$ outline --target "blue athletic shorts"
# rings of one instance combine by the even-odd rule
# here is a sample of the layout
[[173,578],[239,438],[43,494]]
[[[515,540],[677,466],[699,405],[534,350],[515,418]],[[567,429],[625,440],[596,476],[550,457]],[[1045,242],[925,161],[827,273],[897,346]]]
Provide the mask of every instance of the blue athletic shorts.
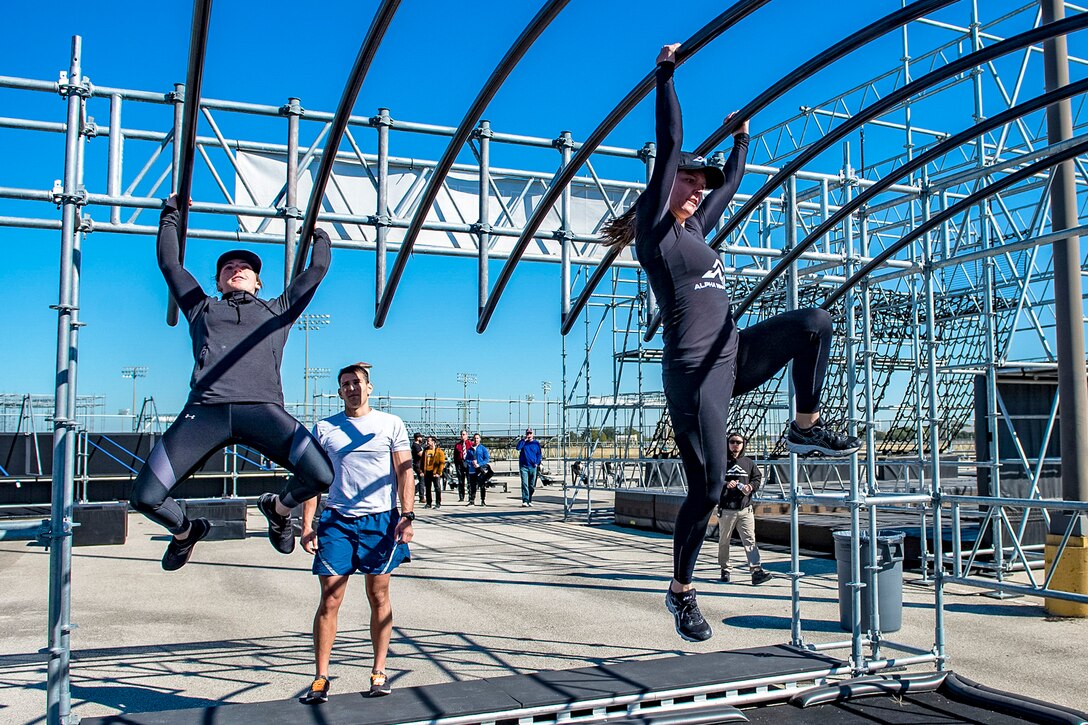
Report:
[[364,574],[388,574],[401,563],[412,559],[406,543],[395,544],[395,529],[400,518],[398,509],[355,517],[342,515],[334,509],[327,508],[322,511],[317,527],[318,550],[314,558],[312,570],[315,575],[348,575],[358,572]]

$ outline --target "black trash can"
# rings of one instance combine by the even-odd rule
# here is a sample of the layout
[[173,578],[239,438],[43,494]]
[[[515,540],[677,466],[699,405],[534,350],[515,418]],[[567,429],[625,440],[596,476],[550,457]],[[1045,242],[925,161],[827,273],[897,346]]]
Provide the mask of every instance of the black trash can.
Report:
[[[877,531],[877,579],[879,624],[882,632],[896,632],[902,627],[902,601],[904,546],[905,533],[897,530],[881,529]],[[833,535],[837,565],[840,627],[846,631],[852,631],[850,590],[847,585],[851,580],[851,531],[834,531]],[[870,616],[869,589],[872,585],[872,573],[866,570],[869,560],[870,537],[868,530],[862,530],[860,540],[860,555],[862,579],[866,586],[861,591],[861,622],[863,631],[868,629]]]

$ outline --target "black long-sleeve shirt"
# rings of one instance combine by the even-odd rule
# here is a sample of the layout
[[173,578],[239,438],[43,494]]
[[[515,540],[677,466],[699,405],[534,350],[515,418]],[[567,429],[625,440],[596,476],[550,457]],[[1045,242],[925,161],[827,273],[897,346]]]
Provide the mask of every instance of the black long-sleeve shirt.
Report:
[[172,295],[188,322],[195,364],[190,383],[189,403],[219,404],[228,403],[284,403],[280,370],[283,351],[291,328],[312,298],[329,267],[331,256],[331,245],[326,235],[318,235],[313,244],[310,266],[296,277],[280,296],[266,302],[246,292],[231,292],[220,298],[207,295],[196,280],[179,262],[178,224],[179,214],[175,205],[168,203],[161,213],[157,245],[158,263]]
[[682,224],[670,211],[669,199],[678,167],[683,137],[681,113],[672,80],[674,63],[662,61],[657,68],[656,115],[657,156],[652,175],[637,207],[636,252],[660,305],[663,322],[663,370],[688,370],[712,365],[736,345],[735,325],[730,312],[730,296],[724,285],[724,270],[719,255],[705,243],[706,232],[715,226],[738,188],[743,175],[749,139],[747,134],[735,134],[733,150],[724,166],[725,184],[705,196],[695,213]]

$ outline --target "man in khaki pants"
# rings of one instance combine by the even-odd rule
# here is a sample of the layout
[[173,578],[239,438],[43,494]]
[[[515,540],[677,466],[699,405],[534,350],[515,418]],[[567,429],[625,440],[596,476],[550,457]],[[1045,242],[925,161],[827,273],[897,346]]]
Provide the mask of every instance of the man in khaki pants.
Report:
[[722,582],[730,582],[729,556],[730,552],[730,541],[734,527],[738,531],[751,572],[753,585],[758,585],[770,580],[773,576],[762,568],[755,535],[755,519],[751,498],[759,488],[762,480],[761,472],[753,460],[743,455],[746,441],[743,435],[733,432],[728,435],[728,453],[726,476],[726,484],[719,502],[719,560]]

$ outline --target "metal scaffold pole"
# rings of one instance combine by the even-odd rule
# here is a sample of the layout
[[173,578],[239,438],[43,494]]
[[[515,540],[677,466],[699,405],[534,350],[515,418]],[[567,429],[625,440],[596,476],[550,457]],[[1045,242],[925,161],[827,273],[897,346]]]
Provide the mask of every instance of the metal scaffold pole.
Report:
[[[934,502],[934,600],[935,621],[934,626],[934,652],[939,670],[944,668],[944,600],[943,577],[943,537],[941,533],[942,515],[940,504],[941,491],[940,468],[940,401],[938,392],[936,292],[933,243],[933,232],[928,232],[922,236],[922,253],[924,261],[923,280],[924,284],[926,325],[925,334],[927,357],[926,379],[928,383],[927,390],[929,464],[930,473],[928,490]],[[928,221],[930,214],[930,194],[924,190],[921,198],[923,219]],[[928,179],[923,179],[923,190],[928,189]],[[923,524],[921,539],[925,538],[925,528]]]
[[73,36],[70,69],[59,85],[60,93],[67,98],[67,120],[64,176],[62,190],[58,199],[62,212],[57,340],[56,384],[54,408],[53,465],[50,527],[49,531],[50,561],[47,657],[47,722],[51,725],[67,725],[71,716],[70,669],[71,559],[74,475],[76,437],[74,416],[77,312],[76,307],[78,278],[74,263],[77,229],[83,199],[82,178],[82,127],[85,99],[89,94],[81,73],[81,37]]
[[298,179],[299,121],[304,112],[298,98],[290,97],[281,112],[288,118],[288,129],[286,171],[284,221],[284,286],[288,286],[293,271],[298,229],[298,220],[302,217],[298,207]]
[[[801,627],[800,592],[800,581],[803,575],[800,566],[800,527],[798,501],[800,472],[798,456],[790,451],[789,456],[791,570],[791,644],[799,647],[804,645],[803,635]],[[797,240],[796,178],[791,176],[787,181],[783,196],[783,208],[785,219],[785,246],[788,250]],[[787,273],[787,310],[798,309],[798,283],[796,266],[791,266]],[[789,386],[789,419],[792,420],[796,412],[795,392],[791,375]]]

